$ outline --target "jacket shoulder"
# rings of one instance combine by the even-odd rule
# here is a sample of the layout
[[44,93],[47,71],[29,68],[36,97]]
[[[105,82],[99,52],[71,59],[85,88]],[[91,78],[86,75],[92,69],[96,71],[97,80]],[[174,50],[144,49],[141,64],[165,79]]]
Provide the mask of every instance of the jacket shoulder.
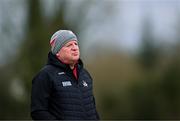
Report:
[[41,71],[45,72],[49,72],[56,69],[55,68],[55,67],[51,65],[45,65],[40,71],[41,73]]
[[93,82],[93,77],[92,79],[91,75],[87,69],[83,68],[82,71],[84,76],[86,76],[92,80]]
[[52,72],[53,68],[51,65],[46,65],[42,68],[41,68],[39,72],[37,72],[37,74],[33,77],[33,81],[31,82],[34,82],[36,80],[45,80],[43,79],[48,80],[49,78],[49,73]]
[[46,73],[50,75],[52,75],[57,72],[61,70],[61,68],[57,68],[56,66],[50,65],[46,65],[40,70],[40,74],[42,71],[42,73]]

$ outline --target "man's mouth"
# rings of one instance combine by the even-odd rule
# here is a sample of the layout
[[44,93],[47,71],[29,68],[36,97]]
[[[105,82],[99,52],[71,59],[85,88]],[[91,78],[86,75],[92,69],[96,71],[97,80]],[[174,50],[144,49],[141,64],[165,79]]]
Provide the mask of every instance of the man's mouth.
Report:
[[78,53],[74,53],[71,55],[76,56],[78,55]]

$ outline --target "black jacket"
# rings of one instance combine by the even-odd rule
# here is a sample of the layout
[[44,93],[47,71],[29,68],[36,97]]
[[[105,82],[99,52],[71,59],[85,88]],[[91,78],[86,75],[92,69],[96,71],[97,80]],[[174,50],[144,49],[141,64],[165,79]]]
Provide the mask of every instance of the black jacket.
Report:
[[97,113],[93,94],[92,85],[93,87],[92,80],[92,79],[88,72],[83,68],[83,64],[81,60],[79,60],[78,67],[77,72],[78,70],[78,80],[76,80],[71,69],[70,69],[68,65],[62,63],[50,52],[48,55],[48,64],[43,67],[37,75],[33,78],[32,82],[31,105],[31,115],[32,119],[36,120],[37,119],[45,120],[49,119],[54,120],[52,119],[73,120],[95,120],[99,119],[98,113]]

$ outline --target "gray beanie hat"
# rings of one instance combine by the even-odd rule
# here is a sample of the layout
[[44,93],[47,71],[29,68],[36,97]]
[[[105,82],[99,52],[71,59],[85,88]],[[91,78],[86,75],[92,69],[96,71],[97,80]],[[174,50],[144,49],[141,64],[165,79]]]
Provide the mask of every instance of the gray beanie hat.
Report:
[[74,40],[77,41],[78,41],[76,36],[72,31],[68,30],[60,30],[56,32],[55,32],[52,36],[50,40],[52,54],[53,52],[54,56],[57,52],[58,54],[58,52],[64,45],[70,41]]

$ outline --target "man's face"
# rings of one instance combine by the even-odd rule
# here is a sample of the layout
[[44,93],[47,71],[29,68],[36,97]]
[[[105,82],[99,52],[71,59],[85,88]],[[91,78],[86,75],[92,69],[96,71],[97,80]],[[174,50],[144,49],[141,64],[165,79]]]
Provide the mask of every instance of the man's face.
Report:
[[63,63],[68,64],[72,64],[78,61],[80,56],[80,53],[78,43],[75,41],[71,41],[67,43],[60,49],[60,50],[56,55],[60,61],[61,60]]

